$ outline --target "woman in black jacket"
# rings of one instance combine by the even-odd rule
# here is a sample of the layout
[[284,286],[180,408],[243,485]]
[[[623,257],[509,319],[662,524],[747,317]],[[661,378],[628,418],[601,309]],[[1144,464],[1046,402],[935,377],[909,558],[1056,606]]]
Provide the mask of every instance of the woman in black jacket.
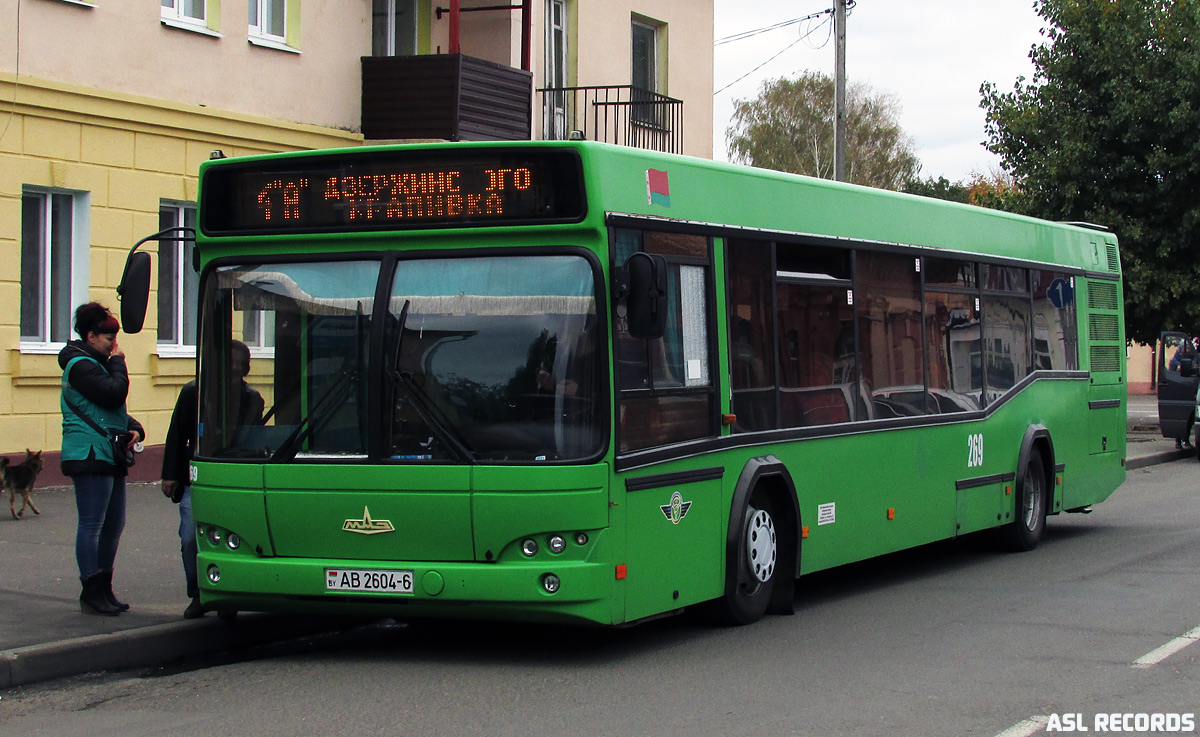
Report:
[[63,370],[61,408],[63,417],[62,472],[73,480],[78,513],[76,555],[82,586],[80,605],[83,613],[113,616],[130,608],[115,597],[112,591],[113,566],[125,520],[125,479],[128,468],[118,461],[111,438],[115,433],[128,433],[127,440],[122,441],[130,451],[146,437],[141,424],[127,414],[125,405],[130,385],[124,354],[115,339],[120,325],[104,306],[94,302],[78,306],[75,315],[75,328],[81,339],[69,342],[59,354],[59,363]]

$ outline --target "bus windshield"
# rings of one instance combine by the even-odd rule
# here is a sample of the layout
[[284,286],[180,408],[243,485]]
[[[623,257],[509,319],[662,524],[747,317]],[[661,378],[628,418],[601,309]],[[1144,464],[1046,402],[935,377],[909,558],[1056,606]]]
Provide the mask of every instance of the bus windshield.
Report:
[[[252,458],[272,462],[374,458],[388,462],[482,463],[579,461],[600,455],[606,435],[600,340],[596,317],[596,282],[591,265],[579,255],[483,256],[397,260],[393,270],[374,260],[221,266],[210,273],[203,288],[204,320],[201,350],[201,402],[198,456],[214,458]],[[388,299],[377,305],[381,279]]]

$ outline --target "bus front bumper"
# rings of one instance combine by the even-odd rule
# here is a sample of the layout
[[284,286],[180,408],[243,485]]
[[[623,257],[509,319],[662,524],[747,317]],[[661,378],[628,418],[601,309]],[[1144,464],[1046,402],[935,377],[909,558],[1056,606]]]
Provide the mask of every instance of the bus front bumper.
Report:
[[[209,611],[284,611],[404,617],[441,617],[613,624],[620,622],[617,579],[612,565],[562,559],[493,563],[455,562],[349,561],[344,560],[260,557],[204,551],[197,558],[202,602]],[[410,572],[409,592],[341,590],[332,587],[345,571],[393,574],[391,580]]]

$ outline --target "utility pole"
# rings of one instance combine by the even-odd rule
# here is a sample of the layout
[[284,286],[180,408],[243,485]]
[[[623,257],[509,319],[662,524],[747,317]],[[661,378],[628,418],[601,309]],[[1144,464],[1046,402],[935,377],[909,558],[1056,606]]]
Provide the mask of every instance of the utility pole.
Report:
[[835,0],[835,92],[834,171],[834,181],[846,181],[846,53],[846,18],[847,0]]

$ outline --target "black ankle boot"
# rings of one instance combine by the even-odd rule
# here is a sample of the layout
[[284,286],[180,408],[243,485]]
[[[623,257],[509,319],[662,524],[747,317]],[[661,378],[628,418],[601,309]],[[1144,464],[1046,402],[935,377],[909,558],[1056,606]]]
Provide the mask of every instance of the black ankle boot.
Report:
[[115,616],[122,611],[109,602],[105,594],[102,574],[97,573],[85,579],[81,579],[82,585],[82,592],[80,596],[80,605],[82,613],[108,616]]
[[115,607],[121,612],[128,611],[131,607],[126,603],[122,602],[116,598],[112,588],[112,583],[113,571],[101,571],[98,575],[102,576],[103,586],[103,591],[108,603]]

